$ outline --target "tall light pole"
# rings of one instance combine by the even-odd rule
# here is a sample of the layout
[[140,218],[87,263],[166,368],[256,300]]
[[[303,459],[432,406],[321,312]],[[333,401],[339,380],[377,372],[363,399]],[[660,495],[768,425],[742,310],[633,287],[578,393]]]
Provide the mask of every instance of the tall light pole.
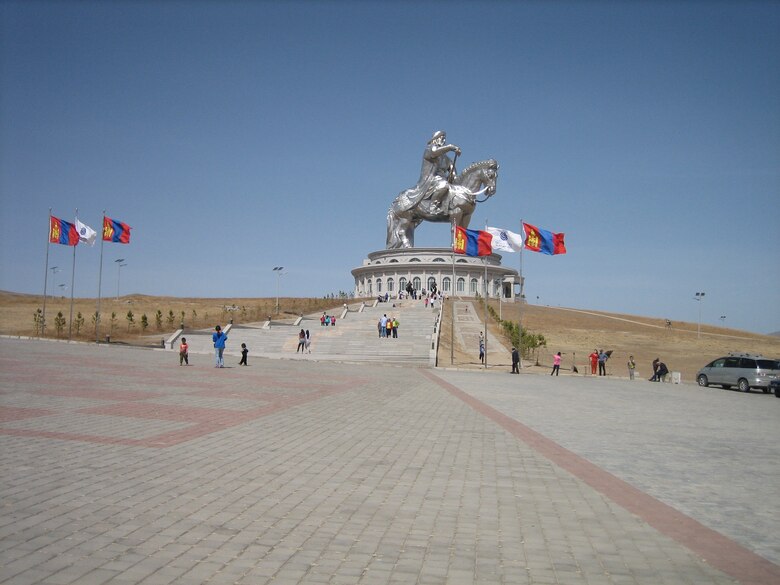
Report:
[[276,305],[276,314],[279,315],[279,286],[280,278],[282,274],[284,267],[278,266],[273,268],[273,272],[275,272],[277,277]]
[[114,261],[116,263],[118,268],[117,285],[117,290],[116,299],[118,302],[119,298],[120,284],[121,268],[127,265],[125,262],[125,259],[118,259]]
[[49,268],[52,272],[52,287],[54,288],[56,285],[56,273],[60,271],[58,266],[54,266]]
[[697,339],[700,339],[701,321],[701,303],[706,293],[704,292],[695,292],[694,300],[698,302],[699,307],[698,316]]

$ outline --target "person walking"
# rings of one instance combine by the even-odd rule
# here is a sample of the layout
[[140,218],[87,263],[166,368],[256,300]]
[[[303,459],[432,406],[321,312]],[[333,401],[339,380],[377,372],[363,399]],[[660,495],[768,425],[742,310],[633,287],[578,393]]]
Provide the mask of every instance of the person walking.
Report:
[[631,354],[627,363],[629,378],[630,380],[634,380],[635,378],[636,363],[635,363],[633,354],[632,356]]
[[306,338],[305,331],[304,329],[301,329],[298,336],[298,345],[296,351],[297,354],[299,350],[302,353],[304,353],[305,347],[305,342]]
[[308,329],[305,332],[305,347],[307,351],[308,354],[311,354],[311,348],[310,350],[311,345],[311,342],[310,333]]
[[180,361],[180,365],[188,365],[188,345],[186,341],[186,338],[182,337],[179,350]]
[[485,346],[483,334],[484,333],[480,332],[479,343],[479,358],[481,363],[484,364],[485,362]]
[[228,337],[222,330],[220,325],[216,325],[215,331],[212,335],[213,344],[215,349],[215,367],[220,368],[224,368],[224,360],[223,356],[226,342]]
[[560,366],[562,358],[560,350],[558,353],[553,356],[553,366],[550,376],[554,375],[558,376],[559,374]]
[[511,374],[519,374],[519,364],[520,358],[518,350],[514,347],[512,347],[511,355],[512,357],[512,369]]
[[247,366],[248,349],[245,343],[241,343],[241,352],[242,356],[239,365],[242,365]]

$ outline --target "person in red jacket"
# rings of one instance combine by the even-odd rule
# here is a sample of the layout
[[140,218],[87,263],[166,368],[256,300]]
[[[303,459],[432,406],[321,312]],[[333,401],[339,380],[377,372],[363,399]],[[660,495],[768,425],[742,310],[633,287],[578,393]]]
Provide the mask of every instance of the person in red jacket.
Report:
[[591,367],[591,371],[592,375],[596,375],[597,371],[598,362],[599,354],[598,350],[594,350],[589,356]]

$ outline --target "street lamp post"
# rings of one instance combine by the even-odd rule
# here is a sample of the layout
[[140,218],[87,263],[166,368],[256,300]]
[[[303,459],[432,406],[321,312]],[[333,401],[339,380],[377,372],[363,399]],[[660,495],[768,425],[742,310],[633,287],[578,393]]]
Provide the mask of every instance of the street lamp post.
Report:
[[706,293],[704,292],[695,292],[694,300],[698,301],[699,307],[698,316],[697,339],[700,339],[701,323],[701,303]]
[[60,271],[58,266],[54,266],[49,268],[52,272],[52,288],[56,288],[56,273]]
[[273,268],[273,270],[276,274],[277,278],[276,304],[276,314],[279,315],[279,288],[280,278],[282,274],[284,267],[278,266]]
[[114,261],[117,263],[118,270],[117,283],[117,290],[116,299],[118,302],[119,298],[120,284],[121,268],[127,265],[125,262],[125,259],[118,259]]

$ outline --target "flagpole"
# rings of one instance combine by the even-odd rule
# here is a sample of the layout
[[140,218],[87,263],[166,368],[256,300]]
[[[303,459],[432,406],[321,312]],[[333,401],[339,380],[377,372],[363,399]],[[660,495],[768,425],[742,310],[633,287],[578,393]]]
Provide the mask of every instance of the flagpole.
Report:
[[519,328],[519,352],[520,356],[519,367],[521,369],[523,368],[522,361],[522,320],[523,314],[524,292],[523,261],[523,253],[525,246],[525,232],[522,217],[520,221],[521,225],[522,243],[520,248],[519,261],[520,294],[520,299],[519,320],[518,324]]
[[451,225],[451,249],[452,271],[452,278],[450,294],[451,298],[451,304],[452,314],[451,318],[452,322],[451,329],[451,338],[450,342],[451,348],[451,365],[454,365],[454,333],[456,317],[455,310],[455,300],[454,296],[455,288],[455,226],[454,221]]
[[[75,268],[76,254],[76,249],[79,239],[73,247],[72,266],[71,293],[69,322],[68,341],[70,342],[72,338],[73,309],[74,297]],[[78,218],[78,210],[76,207],[75,217]]]
[[49,253],[51,233],[51,214],[52,208],[49,208],[49,214],[47,238],[46,255],[46,264],[44,284],[44,288],[43,311],[40,332],[41,337],[45,337],[46,313],[47,287]]
[[99,277],[98,290],[97,305],[95,319],[95,329],[96,343],[99,343],[99,327],[101,315],[100,314],[101,295],[102,277],[103,258],[104,244],[103,236],[105,228],[105,208],[103,211],[103,221],[101,225],[101,247],[100,254]]
[[[486,370],[488,366],[488,292],[487,269],[487,263],[486,258],[488,257],[483,256],[484,276],[484,329],[485,347],[484,366]],[[487,218],[485,224],[485,231],[487,231]]]

